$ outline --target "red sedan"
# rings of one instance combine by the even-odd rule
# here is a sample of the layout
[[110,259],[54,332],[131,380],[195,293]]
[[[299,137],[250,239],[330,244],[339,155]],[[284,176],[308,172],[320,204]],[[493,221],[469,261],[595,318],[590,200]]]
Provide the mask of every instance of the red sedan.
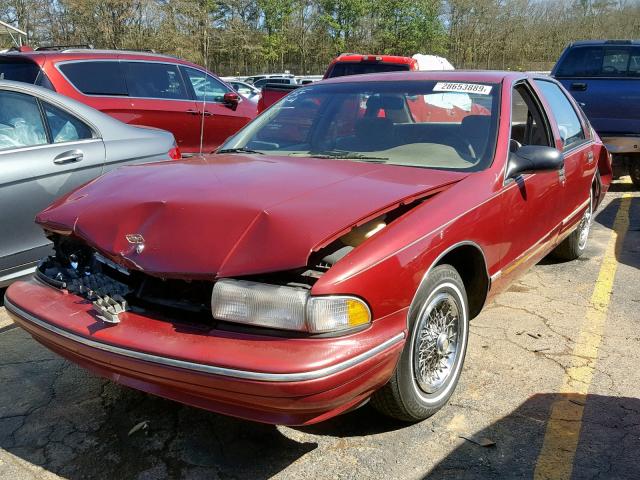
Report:
[[[570,260],[584,253],[593,213],[611,183],[610,157],[578,106],[556,81],[547,77],[513,73],[455,71],[383,74],[339,78],[299,89],[248,125],[212,156],[181,161],[126,167],[102,177],[64,197],[36,217],[55,245],[55,255],[43,260],[32,280],[14,283],[6,293],[5,306],[15,321],[51,350],[103,376],[144,391],[217,412],[269,423],[306,424],[324,420],[371,400],[379,411],[407,421],[423,420],[445,405],[459,380],[466,352],[469,322],[494,295],[547,254]],[[441,108],[460,109],[462,98],[469,115],[414,119],[409,102],[436,100]]]

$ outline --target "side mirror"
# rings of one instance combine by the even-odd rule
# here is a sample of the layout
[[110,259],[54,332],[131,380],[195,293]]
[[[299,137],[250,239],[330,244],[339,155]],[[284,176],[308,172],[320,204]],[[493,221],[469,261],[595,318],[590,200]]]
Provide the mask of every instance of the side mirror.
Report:
[[240,96],[235,92],[226,92],[223,97],[223,101],[224,105],[231,109],[235,111],[237,107],[240,100]]
[[506,174],[506,178],[513,178],[521,174],[545,171],[561,170],[564,166],[564,159],[562,153],[555,148],[546,146],[528,145],[522,146],[512,144],[517,142],[512,141]]

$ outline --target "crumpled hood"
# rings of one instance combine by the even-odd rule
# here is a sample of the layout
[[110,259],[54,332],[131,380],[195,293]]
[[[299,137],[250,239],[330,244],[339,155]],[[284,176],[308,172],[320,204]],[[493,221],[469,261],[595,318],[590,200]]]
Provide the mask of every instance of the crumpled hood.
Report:
[[[118,262],[154,275],[181,278],[210,278],[278,271],[305,266],[311,252],[326,245],[353,227],[399,205],[427,195],[464,178],[467,174],[349,161],[245,155],[212,155],[188,160],[123,167],[88,184],[56,202],[37,216],[36,221],[49,230],[74,234]],[[144,250],[136,252],[136,241],[144,241]]]

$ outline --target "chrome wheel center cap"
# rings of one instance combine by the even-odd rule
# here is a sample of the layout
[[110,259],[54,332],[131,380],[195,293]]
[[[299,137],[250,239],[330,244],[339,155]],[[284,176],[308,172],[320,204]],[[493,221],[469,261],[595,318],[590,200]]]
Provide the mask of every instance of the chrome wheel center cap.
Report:
[[443,356],[447,354],[449,349],[449,341],[448,336],[446,332],[441,332],[437,338],[436,343],[437,350],[438,354]]

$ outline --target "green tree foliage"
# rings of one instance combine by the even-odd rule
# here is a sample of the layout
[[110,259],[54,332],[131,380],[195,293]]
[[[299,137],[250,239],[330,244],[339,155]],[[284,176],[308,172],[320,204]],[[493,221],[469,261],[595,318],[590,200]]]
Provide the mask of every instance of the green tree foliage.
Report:
[[0,19],[26,30],[31,45],[72,44],[90,44],[98,48],[143,49],[173,54],[201,64],[222,75],[236,75],[288,70],[297,73],[322,73],[331,59],[341,52],[382,53],[409,55],[420,53],[445,55],[457,68],[549,69],[568,42],[585,38],[640,38],[640,1],[633,0],[226,0],[0,0]]

